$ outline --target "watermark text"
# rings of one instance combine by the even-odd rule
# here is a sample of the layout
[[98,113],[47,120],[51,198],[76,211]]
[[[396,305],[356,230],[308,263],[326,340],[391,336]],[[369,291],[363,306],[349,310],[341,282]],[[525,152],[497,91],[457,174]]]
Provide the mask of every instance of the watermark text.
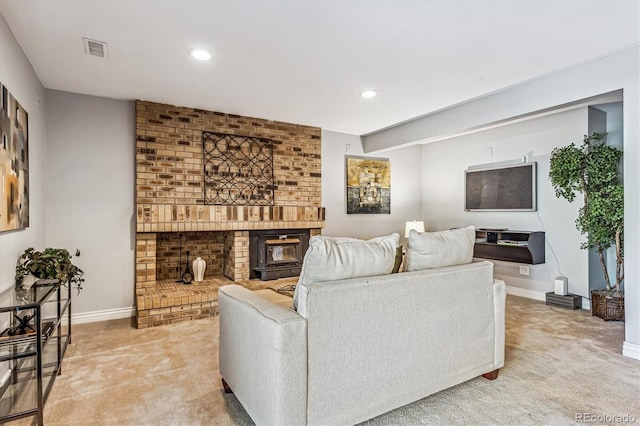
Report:
[[598,414],[588,413],[576,413],[575,417],[576,423],[627,423],[631,424],[634,423],[638,423],[638,417],[628,414],[619,414],[615,415],[605,414]]

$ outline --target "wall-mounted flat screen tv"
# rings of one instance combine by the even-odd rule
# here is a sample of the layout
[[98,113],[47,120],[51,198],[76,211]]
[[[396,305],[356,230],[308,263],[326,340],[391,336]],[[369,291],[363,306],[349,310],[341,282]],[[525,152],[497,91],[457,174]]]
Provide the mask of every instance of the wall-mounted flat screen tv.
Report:
[[465,171],[465,211],[536,211],[537,207],[536,202],[536,162],[529,162],[520,164],[495,167],[469,169]]

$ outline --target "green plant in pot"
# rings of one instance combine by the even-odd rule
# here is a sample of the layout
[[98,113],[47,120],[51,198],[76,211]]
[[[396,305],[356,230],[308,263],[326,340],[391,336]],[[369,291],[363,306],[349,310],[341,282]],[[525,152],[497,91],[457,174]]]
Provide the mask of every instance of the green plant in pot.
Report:
[[[49,248],[45,248],[42,252],[37,251],[33,248],[28,248],[19,258],[16,265],[16,286],[21,289],[24,281],[27,276],[32,275],[39,279],[59,279],[63,284],[67,284],[77,288],[78,292],[82,289],[82,284],[85,280],[83,271],[78,267],[72,263],[72,256],[67,249]],[[76,249],[75,257],[79,256],[80,252]]]
[[[606,290],[597,290],[592,292],[592,313],[606,320],[624,320],[624,295],[622,289],[624,274],[623,239],[624,211],[622,178],[619,167],[623,152],[619,149],[605,144],[606,133],[594,133],[590,136],[585,135],[582,145],[578,147],[573,144],[552,150],[549,176],[557,197],[573,201],[579,192],[583,195],[583,205],[579,210],[576,225],[580,232],[587,235],[587,241],[581,244],[581,249],[595,249],[598,254],[604,277]],[[615,245],[616,258],[615,279],[611,280],[607,267],[605,253],[608,248]]]

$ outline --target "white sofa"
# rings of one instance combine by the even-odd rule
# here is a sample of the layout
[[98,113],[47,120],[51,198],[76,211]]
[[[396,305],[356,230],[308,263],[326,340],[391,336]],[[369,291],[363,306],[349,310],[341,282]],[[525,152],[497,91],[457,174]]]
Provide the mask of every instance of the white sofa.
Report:
[[494,379],[504,362],[504,333],[505,287],[503,281],[493,281],[493,263],[483,261],[454,266],[318,283],[300,283],[306,294],[306,319],[291,308],[281,306],[237,285],[222,286],[219,293],[220,327],[219,368],[227,391],[232,391],[255,422],[263,425],[348,424],[358,423],[481,375]]

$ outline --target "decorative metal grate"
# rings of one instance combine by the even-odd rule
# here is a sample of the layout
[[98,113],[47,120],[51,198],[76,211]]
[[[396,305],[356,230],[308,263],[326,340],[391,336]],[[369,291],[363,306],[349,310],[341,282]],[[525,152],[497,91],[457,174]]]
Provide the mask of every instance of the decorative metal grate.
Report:
[[206,205],[274,205],[273,156],[273,141],[269,139],[203,131],[204,179],[204,200]]

